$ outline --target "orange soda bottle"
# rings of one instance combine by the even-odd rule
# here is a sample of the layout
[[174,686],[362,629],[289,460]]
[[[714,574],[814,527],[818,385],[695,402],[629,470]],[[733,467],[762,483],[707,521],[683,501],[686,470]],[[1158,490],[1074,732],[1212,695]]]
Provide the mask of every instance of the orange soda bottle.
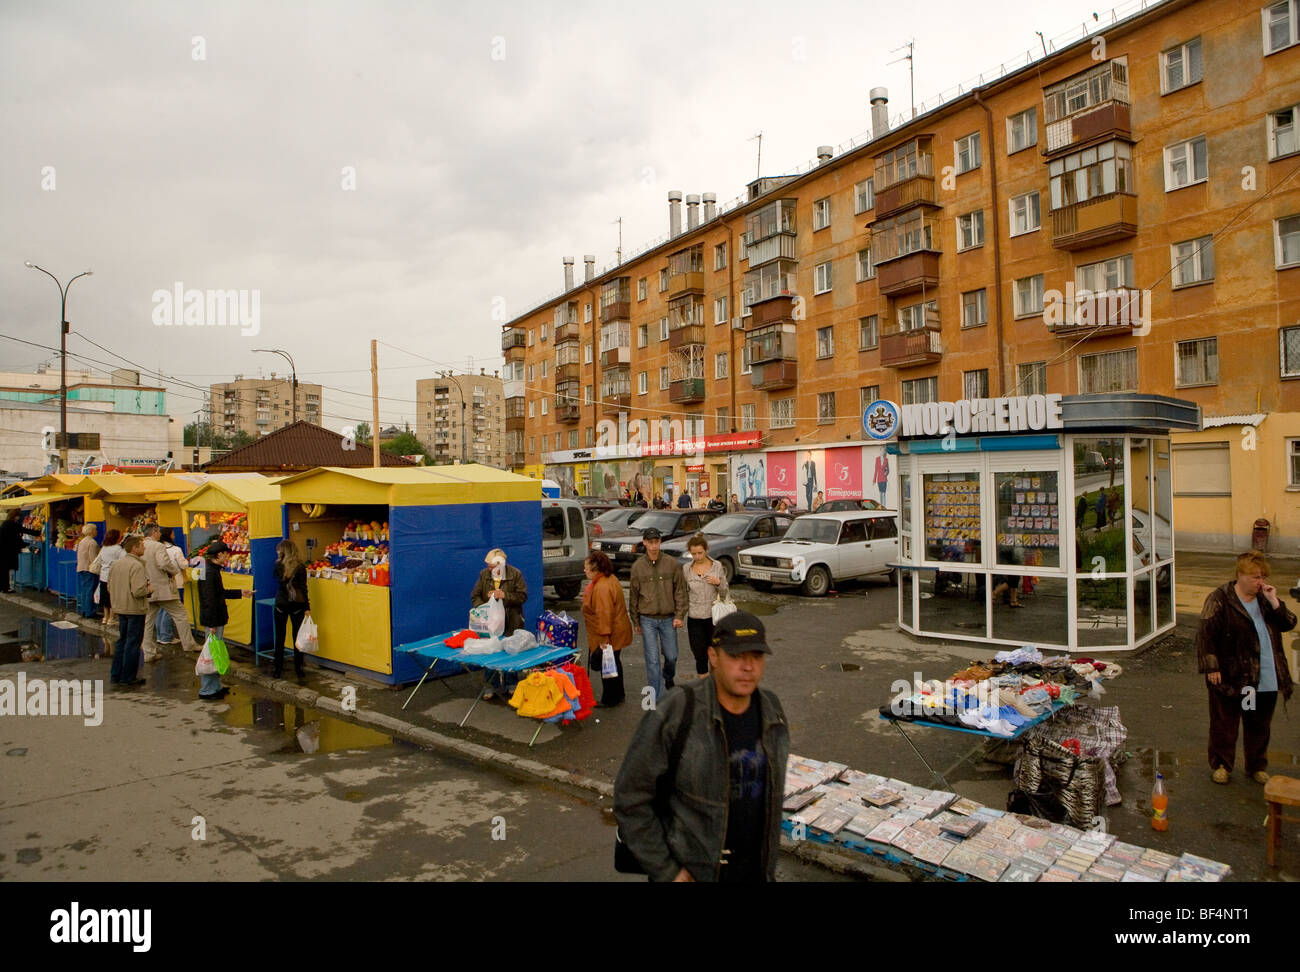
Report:
[[1164,785],[1163,774],[1157,773],[1151,796],[1151,804],[1153,812],[1152,821],[1152,828],[1157,831],[1167,831],[1169,822],[1167,813],[1168,803],[1168,796]]

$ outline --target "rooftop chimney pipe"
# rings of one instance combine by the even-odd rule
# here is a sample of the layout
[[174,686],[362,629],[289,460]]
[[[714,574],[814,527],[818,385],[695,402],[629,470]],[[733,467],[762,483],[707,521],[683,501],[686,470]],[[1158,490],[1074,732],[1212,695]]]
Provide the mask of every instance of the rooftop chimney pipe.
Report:
[[823,165],[830,161],[833,155],[833,147],[828,145],[822,145],[817,147],[817,157],[819,161],[819,165]]
[[703,204],[703,218],[704,222],[708,222],[714,219],[716,215],[716,193],[709,192],[703,194],[702,198]]
[[886,88],[882,87],[872,88],[869,94],[872,117],[872,137],[877,139],[889,131],[888,102],[888,93]]
[[591,281],[595,275],[595,255],[584,255],[585,272],[584,281]]
[[699,214],[700,196],[697,194],[686,195],[687,215],[687,229],[695,229],[699,224]]
[[574,288],[574,267],[575,259],[571,256],[565,256],[562,261],[564,265],[564,285],[565,293]]
[[681,231],[681,210],[682,192],[675,190],[668,192],[670,228],[670,238],[679,235]]

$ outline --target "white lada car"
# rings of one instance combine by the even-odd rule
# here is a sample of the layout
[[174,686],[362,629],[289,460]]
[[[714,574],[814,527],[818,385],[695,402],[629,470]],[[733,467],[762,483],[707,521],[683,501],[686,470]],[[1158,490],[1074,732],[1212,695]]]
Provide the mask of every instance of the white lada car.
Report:
[[831,588],[832,582],[878,574],[889,574],[893,582],[897,583],[897,571],[890,565],[898,561],[897,512],[882,510],[809,514],[797,518],[780,542],[753,547],[741,552],[738,573],[757,589],[769,589],[773,584],[799,585],[806,596],[824,596]]

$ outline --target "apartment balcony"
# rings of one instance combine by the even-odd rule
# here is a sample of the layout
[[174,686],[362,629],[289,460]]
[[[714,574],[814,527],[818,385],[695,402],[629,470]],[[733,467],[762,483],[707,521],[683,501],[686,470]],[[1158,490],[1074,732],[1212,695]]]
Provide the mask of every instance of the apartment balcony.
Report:
[[520,467],[526,465],[526,453],[522,451],[515,451],[508,454],[509,462],[511,466]]
[[778,322],[793,320],[794,305],[797,295],[791,294],[784,294],[750,304],[751,313],[748,325],[751,329]]
[[684,404],[702,402],[705,396],[705,380],[701,377],[669,382],[669,400],[674,403]]
[[605,323],[630,319],[631,296],[625,298],[611,301],[601,306],[600,313],[600,322]]
[[511,416],[504,419],[506,432],[522,432],[525,428],[526,418],[523,416]]
[[1050,157],[1088,143],[1115,137],[1131,138],[1130,97],[1127,57],[1119,57],[1104,62],[1044,89],[1045,141],[1042,154]]
[[581,376],[581,365],[576,362],[556,365],[554,371],[554,377],[557,384],[563,382],[576,382],[580,380]]
[[1055,336],[1067,338],[1085,338],[1130,335],[1143,329],[1149,318],[1149,298],[1144,302],[1142,291],[1132,288],[1117,288],[1112,290],[1097,292],[1083,291],[1069,295],[1066,300],[1054,302],[1044,308],[1044,321],[1050,333]]
[[1066,250],[1076,250],[1100,245],[1135,236],[1137,232],[1137,196],[1132,194],[1117,192],[1053,210],[1051,214],[1054,247]]
[[563,424],[575,424],[580,421],[580,406],[572,401],[566,396],[556,396],[554,411],[556,420]]
[[932,250],[919,250],[876,265],[876,280],[879,291],[882,295],[899,295],[937,287],[939,280],[939,252]]
[[706,328],[702,325],[693,325],[691,326],[677,328],[669,331],[669,350],[676,350],[682,347],[692,345],[702,345],[706,343]]
[[554,340],[557,345],[566,341],[574,341],[578,340],[580,336],[578,323],[575,321],[557,326],[554,332]]
[[667,296],[671,298],[691,293],[704,293],[704,274],[702,270],[695,270],[673,274],[668,277],[668,287]]
[[522,349],[526,347],[526,334],[524,329],[516,327],[503,330],[501,347],[503,352],[507,352],[514,348],[518,348]]
[[602,369],[630,365],[631,353],[630,345],[623,345],[603,350],[600,355],[600,365]]
[[751,379],[753,388],[757,390],[774,390],[792,387],[797,383],[797,362],[793,360],[775,360],[751,366]]
[[749,268],[754,269],[772,260],[780,258],[789,259],[797,259],[796,236],[784,233],[780,233],[764,240],[748,245],[747,250],[747,259]]
[[912,330],[883,334],[880,338],[880,357],[882,366],[899,368],[923,365],[940,361],[942,357],[942,342],[939,328],[924,327]]
[[1053,156],[1092,142],[1099,142],[1114,137],[1131,139],[1130,106],[1124,102],[1113,100],[1080,113],[1061,119],[1046,126],[1046,139],[1043,155]]
[[525,360],[526,350],[525,346],[513,345],[503,351],[506,362],[521,362]]
[[601,407],[602,413],[615,415],[630,408],[631,402],[630,388],[621,392],[605,394],[602,398]]
[[917,205],[938,206],[934,176],[930,174],[930,156],[923,156],[921,171],[884,189],[877,189],[875,193],[875,206],[874,219],[880,220]]

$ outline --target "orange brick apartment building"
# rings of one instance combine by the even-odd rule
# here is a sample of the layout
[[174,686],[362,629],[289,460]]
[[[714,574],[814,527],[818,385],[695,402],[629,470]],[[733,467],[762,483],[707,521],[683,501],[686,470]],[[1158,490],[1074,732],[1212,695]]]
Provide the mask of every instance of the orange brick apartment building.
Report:
[[[598,494],[637,482],[660,491],[668,481],[701,497],[735,490],[736,442],[744,454],[862,448],[861,408],[876,396],[902,403],[1007,394],[1141,391],[1175,396],[1201,405],[1205,431],[1175,437],[1175,514],[1180,547],[1245,545],[1256,516],[1272,521],[1271,549],[1300,551],[1300,0],[1245,5],[1224,0],[1167,0],[891,130],[880,89],[873,91],[873,140],[795,176],[758,179],[741,205],[717,214],[710,195],[689,198],[686,227],[680,226],[680,193],[670,193],[670,240],[601,275],[588,257],[585,279],[575,283],[566,258],[566,293],[505,325],[507,447],[516,470],[560,477],[582,494]],[[694,421],[703,434],[752,433],[710,442],[704,458],[596,456],[600,422],[622,414],[632,419]],[[1107,293],[1120,299],[1067,301],[1070,291]]]

